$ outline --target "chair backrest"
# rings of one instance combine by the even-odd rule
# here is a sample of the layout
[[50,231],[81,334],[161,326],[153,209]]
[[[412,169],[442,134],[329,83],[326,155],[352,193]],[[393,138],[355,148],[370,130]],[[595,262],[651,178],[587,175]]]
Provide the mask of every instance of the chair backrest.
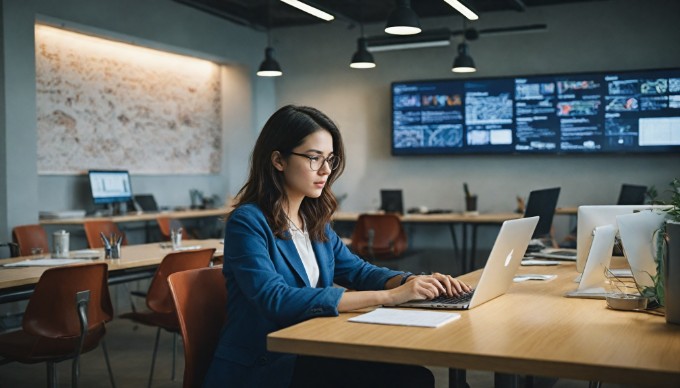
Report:
[[186,251],[171,252],[165,256],[155,273],[148,290],[146,299],[146,303],[149,309],[158,313],[171,313],[175,311],[174,303],[169,289],[167,280],[168,276],[174,273],[199,268],[208,267],[216,248],[203,249]]
[[22,256],[26,256],[31,255],[34,248],[38,248],[42,249],[43,253],[49,253],[50,251],[47,235],[43,227],[38,224],[32,224],[28,225],[22,225],[14,227],[12,231],[12,235],[13,241],[19,245],[19,254]]
[[90,300],[88,310],[88,328],[92,331],[95,327],[112,320],[113,312],[108,286],[108,267],[105,262],[80,265],[49,268],[42,274],[28,303],[22,322],[23,329],[30,334],[53,338],[71,338],[80,336],[80,323],[75,305],[77,292],[90,290]]
[[531,191],[527,202],[524,217],[540,216],[539,221],[531,238],[540,238],[550,236],[551,232],[552,223],[560,191],[560,187]]
[[157,221],[162,239],[165,241],[170,241],[171,237],[171,230],[173,229],[182,228],[182,223],[178,220],[173,218],[165,217],[157,217]]
[[400,219],[397,215],[391,214],[361,214],[358,219],[352,234],[352,241],[351,246],[353,251],[361,257],[373,259],[386,259],[397,258],[407,249],[408,245],[407,237]]
[[222,267],[211,267],[174,273],[167,278],[176,309],[184,344],[185,364],[183,387],[203,387],[203,381],[211,362],[219,337],[220,331],[226,319],[227,292]]
[[107,236],[112,234],[123,235],[122,245],[127,245],[127,240],[125,236],[114,222],[109,220],[90,220],[92,221],[87,221],[83,224],[89,247],[93,249],[99,248],[103,248],[104,246],[103,242],[101,241],[100,232]]
[[622,184],[620,191],[618,200],[616,205],[643,205],[645,201],[645,196],[647,191],[647,187],[640,185]]

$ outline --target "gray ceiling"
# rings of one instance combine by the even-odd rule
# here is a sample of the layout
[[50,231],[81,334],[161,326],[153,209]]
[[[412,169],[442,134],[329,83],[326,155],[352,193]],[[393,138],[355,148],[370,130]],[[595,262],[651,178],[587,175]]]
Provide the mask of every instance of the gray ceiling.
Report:
[[[308,25],[326,23],[322,20],[301,11],[277,0],[174,0],[238,23],[260,30],[273,28]],[[337,19],[353,22],[373,23],[385,21],[395,4],[395,0],[302,0],[307,3],[335,15]],[[462,0],[462,2],[482,15],[487,12],[502,11],[511,11],[522,12],[529,8],[550,6],[568,3],[585,2],[594,0]],[[411,0],[412,7],[420,18],[437,17],[460,14],[443,0]]]

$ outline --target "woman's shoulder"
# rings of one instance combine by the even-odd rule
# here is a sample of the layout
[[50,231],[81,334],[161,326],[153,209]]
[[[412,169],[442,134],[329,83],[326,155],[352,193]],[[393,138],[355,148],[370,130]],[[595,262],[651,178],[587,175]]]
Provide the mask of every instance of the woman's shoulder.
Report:
[[253,203],[247,203],[238,206],[231,213],[229,218],[230,220],[235,219],[265,219],[264,213],[259,206]]

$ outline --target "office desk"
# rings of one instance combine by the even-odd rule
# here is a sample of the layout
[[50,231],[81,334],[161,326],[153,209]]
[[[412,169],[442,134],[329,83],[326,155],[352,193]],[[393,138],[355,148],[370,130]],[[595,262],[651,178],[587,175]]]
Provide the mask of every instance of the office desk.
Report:
[[214,217],[226,215],[231,210],[226,208],[217,208],[215,209],[203,209],[179,211],[157,212],[142,212],[138,213],[134,212],[124,215],[97,217],[71,218],[43,219],[39,221],[41,225],[83,225],[86,221],[103,220],[109,220],[118,223],[150,221],[155,220],[159,217],[166,217],[178,219]]
[[[352,323],[346,321],[359,313],[343,313],[338,317],[316,318],[270,334],[268,338],[268,349],[272,351],[329,357],[493,371],[503,373],[538,375],[631,384],[680,386],[680,326],[666,324],[663,316],[606,309],[604,300],[571,299],[563,297],[564,292],[574,289],[575,265],[571,263],[552,267],[521,267],[519,273],[534,273],[557,274],[558,278],[547,282],[530,281],[513,284],[507,294],[469,311],[460,311],[461,318],[437,329]],[[461,277],[474,284],[480,275],[480,270]]]
[[[411,214],[401,215],[400,218],[404,223],[421,224],[445,224],[449,226],[450,232],[452,237],[455,253],[459,252],[455,228],[455,224],[460,224],[462,229],[462,259],[463,273],[470,272],[473,268],[474,260],[477,244],[477,228],[481,225],[498,225],[507,220],[522,218],[521,214],[507,212],[509,213],[493,213],[474,215],[468,215],[460,213],[416,214]],[[361,213],[355,212],[338,212],[333,217],[333,221],[348,222],[355,222]],[[471,228],[472,236],[471,245],[468,254],[468,229]]]
[[[109,284],[114,284],[146,278],[152,275],[164,257],[172,250],[168,248],[161,248],[159,243],[124,246],[121,249],[121,258],[105,260],[103,250],[100,249],[102,259],[91,261],[95,262],[107,262],[109,271]],[[0,303],[8,302],[25,299],[30,295],[43,272],[50,267],[0,267]],[[223,256],[223,246],[218,238],[208,240],[183,240],[183,246],[199,246],[203,248],[216,248],[215,256]],[[28,256],[2,260],[2,264],[14,262],[37,256]]]

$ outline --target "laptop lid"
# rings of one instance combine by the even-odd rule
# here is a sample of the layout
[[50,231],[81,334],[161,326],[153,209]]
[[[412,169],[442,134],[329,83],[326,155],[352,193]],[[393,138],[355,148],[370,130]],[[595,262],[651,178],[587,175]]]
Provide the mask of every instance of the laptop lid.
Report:
[[530,241],[535,228],[539,221],[539,216],[505,221],[502,226],[487,261],[470,303],[470,309],[482,304],[503,294],[508,290],[511,284]]
[[505,221],[502,225],[479,281],[472,297],[469,301],[448,305],[438,301],[413,301],[398,305],[397,307],[434,308],[443,309],[471,309],[505,293],[512,283],[514,276],[531,239],[532,234],[538,222],[539,216]]

